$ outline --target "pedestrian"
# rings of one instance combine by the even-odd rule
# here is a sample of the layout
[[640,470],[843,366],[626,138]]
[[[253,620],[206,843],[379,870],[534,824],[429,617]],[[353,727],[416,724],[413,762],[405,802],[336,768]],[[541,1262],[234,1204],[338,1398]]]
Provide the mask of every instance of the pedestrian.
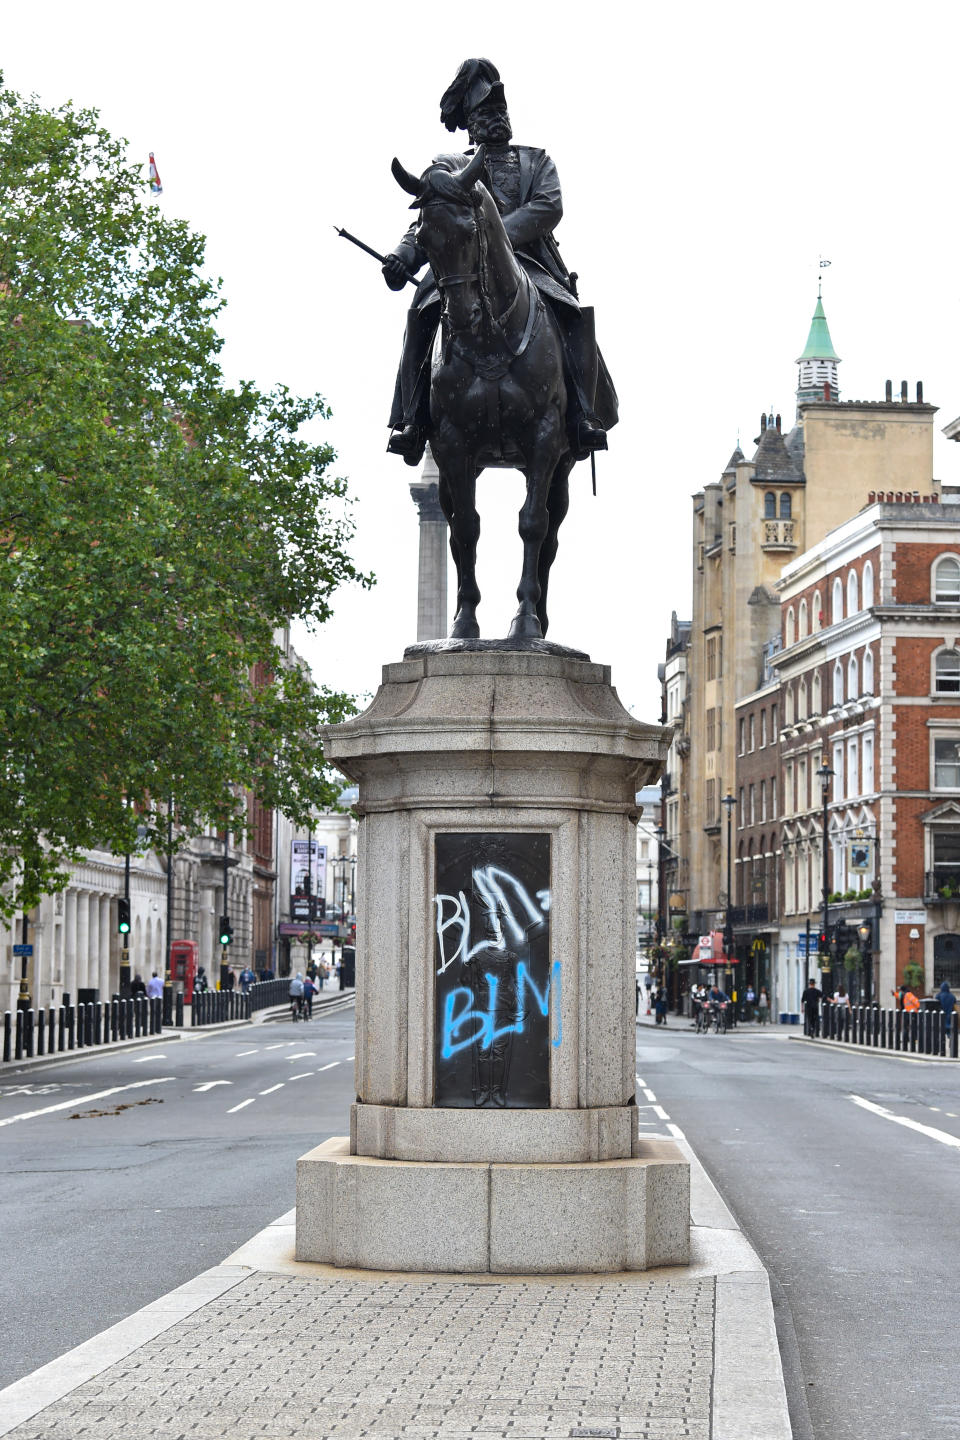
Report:
[[295,1020],[303,1013],[304,982],[302,972],[297,972],[294,978],[290,981],[289,990],[289,996],[291,1003],[292,1016]]
[[904,998],[908,989],[905,984],[901,984],[897,989],[890,991],[895,1001],[895,1010],[902,1010],[904,1007]]
[[765,987],[761,987],[758,1003],[758,1022],[762,1025],[769,1023],[769,998]]
[[938,999],[944,1015],[944,1025],[948,1032],[952,1029],[954,1018],[957,1012],[957,1000],[951,991],[948,980],[943,980],[938,991]]
[[206,993],[209,989],[209,982],[204,967],[200,966],[195,977],[193,989],[194,993]]
[[655,1008],[655,1023],[658,1025],[662,1024],[667,1026],[667,993],[665,987],[661,987],[656,991]]
[[146,984],[146,995],[150,998],[162,998],[164,986],[164,983],[155,970],[150,979]]
[[248,963],[241,972],[240,977],[240,986],[242,994],[247,994],[252,984],[256,983],[256,977]]
[[303,993],[304,1005],[307,1019],[312,1019],[312,1011],[313,997],[317,993],[315,984],[308,973],[303,983]]
[[903,1010],[908,1013],[918,1012],[921,1008],[919,999],[912,989],[905,987],[903,992],[902,1005]]
[[820,1006],[823,996],[821,991],[817,986],[815,980],[811,977],[802,997],[802,1001],[804,1012],[804,1033],[809,1038],[814,1038],[819,1034],[820,1016]]
[[850,1009],[850,1001],[845,987],[841,984],[833,997],[833,1004],[841,1009]]
[[132,999],[146,994],[146,986],[139,973],[136,973],[130,987]]
[[225,976],[223,988],[228,992],[233,992],[235,987],[235,978],[233,970],[228,968]]
[[756,998],[755,992],[752,984],[748,984],[745,997],[746,1003],[746,1014],[745,1018],[749,1021],[753,1019],[753,1008],[755,1004]]

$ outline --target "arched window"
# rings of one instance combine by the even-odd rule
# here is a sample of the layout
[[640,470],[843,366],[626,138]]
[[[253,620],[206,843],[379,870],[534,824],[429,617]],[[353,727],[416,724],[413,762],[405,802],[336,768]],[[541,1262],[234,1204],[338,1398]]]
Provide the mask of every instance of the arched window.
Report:
[[955,694],[960,693],[960,652],[954,649],[947,649],[939,652],[935,659],[935,692],[939,694]]
[[840,661],[838,660],[835,665],[833,675],[833,704],[838,705],[843,703],[844,696],[843,683],[843,669]]
[[764,497],[764,519],[776,519],[776,495],[772,492],[767,492]]
[[817,669],[814,673],[812,683],[812,712],[815,716],[822,714],[822,689],[820,672]]
[[794,724],[794,715],[795,711],[793,687],[788,685],[785,692],[784,699],[784,721],[787,726]]
[[851,655],[849,659],[847,673],[847,698],[851,700],[858,698],[859,694],[859,684],[858,663],[855,655]]
[[952,555],[947,555],[940,558],[934,563],[933,580],[933,598],[935,602],[950,603],[960,603],[960,559]]
[[823,625],[822,602],[819,590],[814,592],[812,608],[813,614],[813,621],[812,630],[815,633],[821,630]]
[[872,650],[866,649],[864,653],[863,672],[863,693],[871,696],[874,692],[874,663]]
[[841,579],[838,576],[833,583],[832,596],[831,624],[837,624],[843,617],[843,587]]
[[779,513],[781,519],[792,519],[792,502],[790,493],[783,492],[780,496],[780,504]]
[[792,646],[795,642],[795,616],[793,607],[791,606],[787,609],[785,628],[785,647]]
[[806,679],[801,679],[798,689],[797,702],[797,718],[800,720],[806,719],[808,715],[808,693]]
[[808,611],[807,602],[804,597],[800,602],[798,612],[798,638],[802,639],[806,637],[808,633]]
[[863,572],[863,608],[868,609],[872,607],[874,603],[874,582],[872,561],[865,561]]
[[847,612],[849,616],[855,614],[860,610],[859,599],[859,584],[857,571],[852,568],[848,574],[847,585]]

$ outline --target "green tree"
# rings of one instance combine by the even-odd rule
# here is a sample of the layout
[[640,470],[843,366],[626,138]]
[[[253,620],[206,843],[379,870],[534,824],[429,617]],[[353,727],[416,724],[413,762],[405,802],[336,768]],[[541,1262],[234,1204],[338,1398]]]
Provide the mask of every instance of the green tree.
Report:
[[332,593],[345,581],[372,582],[355,570],[347,549],[352,534],[345,483],[329,473],[335,453],[314,437],[327,412],[322,398],[225,384],[219,361],[220,286],[203,274],[204,241],[150,202],[143,174],[92,112],[66,105],[52,111],[0,87],[0,885],[0,911],[34,903],[78,850],[96,844],[122,851],[164,842],[166,798],[174,794],[178,820],[188,831],[208,823],[243,823],[242,786],[301,822],[336,793],[324,770],[319,728],[352,712],[348,696],[314,686],[301,668],[285,666],[277,632],[296,616],[315,626],[330,618]]

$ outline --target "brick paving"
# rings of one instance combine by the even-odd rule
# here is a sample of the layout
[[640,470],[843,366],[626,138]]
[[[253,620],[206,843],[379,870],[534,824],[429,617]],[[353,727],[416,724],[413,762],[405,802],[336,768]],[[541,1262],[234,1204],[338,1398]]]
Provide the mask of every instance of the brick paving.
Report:
[[715,1299],[714,1279],[489,1282],[319,1279],[257,1272],[9,1433],[11,1440],[282,1440],[377,1436],[403,1440],[563,1440],[580,1435],[635,1440],[709,1440]]

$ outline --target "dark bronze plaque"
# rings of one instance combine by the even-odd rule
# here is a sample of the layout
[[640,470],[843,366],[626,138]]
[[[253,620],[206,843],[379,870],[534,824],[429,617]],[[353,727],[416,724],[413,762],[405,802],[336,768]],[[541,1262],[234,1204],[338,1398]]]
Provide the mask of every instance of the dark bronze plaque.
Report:
[[439,833],[435,839],[436,891],[434,898],[435,969],[435,1105],[451,1107],[544,1108],[550,1105],[550,1051],[561,1043],[559,1002],[562,966],[550,958],[550,837],[547,833]]

